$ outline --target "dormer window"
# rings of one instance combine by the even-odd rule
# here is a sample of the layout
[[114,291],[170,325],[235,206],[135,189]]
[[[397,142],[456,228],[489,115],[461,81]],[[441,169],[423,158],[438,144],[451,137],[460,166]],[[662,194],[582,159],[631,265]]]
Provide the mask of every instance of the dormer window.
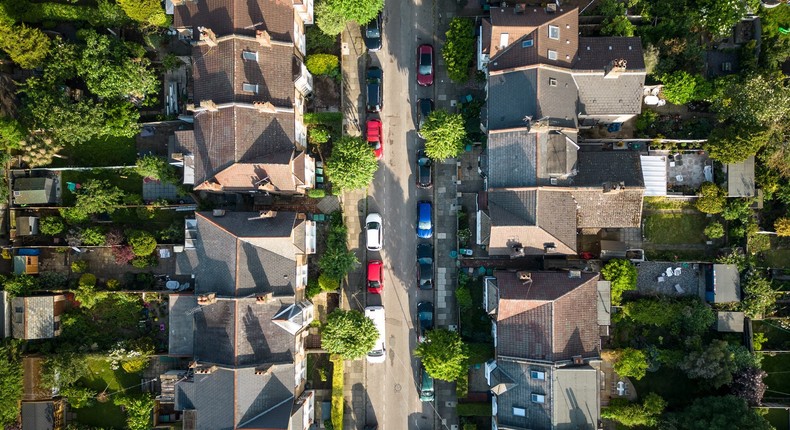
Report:
[[560,31],[559,26],[552,25],[548,25],[548,37],[551,39],[555,40],[559,40],[560,36]]
[[557,52],[553,50],[548,50],[547,55],[548,59],[551,60],[557,60]]
[[243,59],[247,61],[253,61],[257,62],[258,60],[258,52],[256,51],[251,51],[243,50],[242,55]]
[[243,82],[242,90],[245,92],[251,93],[258,94],[258,84],[244,83]]
[[527,48],[532,47],[534,43],[533,40],[534,39],[527,39],[523,41],[522,42],[522,48]]

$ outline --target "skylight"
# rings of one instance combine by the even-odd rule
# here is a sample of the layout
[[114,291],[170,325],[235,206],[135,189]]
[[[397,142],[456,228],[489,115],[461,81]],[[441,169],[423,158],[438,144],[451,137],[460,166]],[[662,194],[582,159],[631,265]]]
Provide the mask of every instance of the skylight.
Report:
[[243,50],[242,55],[243,59],[249,61],[258,61],[258,52],[256,51],[251,51]]

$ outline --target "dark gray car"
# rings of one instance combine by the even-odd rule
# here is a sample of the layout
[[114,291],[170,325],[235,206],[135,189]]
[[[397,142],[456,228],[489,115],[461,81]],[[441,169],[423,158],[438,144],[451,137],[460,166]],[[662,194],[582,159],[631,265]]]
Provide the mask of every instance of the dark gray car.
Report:
[[417,327],[418,331],[418,342],[424,341],[426,332],[434,328],[434,307],[432,302],[425,301],[417,303],[417,317],[418,323]]
[[383,72],[380,68],[373,66],[375,67],[369,67],[367,71],[367,112],[380,112],[383,105],[383,93],[382,88]]
[[420,150],[417,154],[417,186],[421,188],[430,188],[432,185],[432,161],[426,154],[424,150]]
[[427,243],[420,243],[417,248],[417,273],[418,285],[420,289],[429,290],[433,289],[433,274],[434,270],[433,255],[434,253],[432,244]]
[[417,130],[419,137],[423,137],[421,131],[425,121],[430,114],[434,109],[434,104],[432,99],[426,98],[422,98],[417,101]]
[[381,49],[382,45],[381,21],[381,17],[380,13],[377,17],[364,26],[363,31],[363,36],[366,47],[370,51],[377,51]]

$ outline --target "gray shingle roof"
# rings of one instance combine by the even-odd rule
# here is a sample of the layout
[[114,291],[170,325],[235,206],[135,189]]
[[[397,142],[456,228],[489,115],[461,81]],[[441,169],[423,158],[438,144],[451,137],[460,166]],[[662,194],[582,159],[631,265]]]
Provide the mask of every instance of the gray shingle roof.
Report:
[[255,30],[267,30],[271,35],[272,39],[293,42],[294,15],[293,2],[287,1],[257,0],[202,0],[198,2],[188,1],[174,8],[174,27],[193,27],[204,26],[210,28],[218,37],[233,33],[255,36]]
[[517,127],[523,127],[527,124],[524,120],[526,115],[535,120],[540,119],[537,100],[538,94],[538,73],[536,69],[528,70],[489,76],[488,85],[488,130],[507,129]]
[[18,205],[27,204],[31,204],[35,205],[42,204],[51,204],[57,202],[55,184],[52,178],[34,177],[36,178],[18,178],[14,179],[13,188],[13,203]]
[[617,59],[623,59],[627,60],[626,71],[644,71],[645,67],[641,41],[640,37],[578,37],[578,48],[576,60],[572,68],[579,71],[588,70],[602,71],[611,61]]
[[51,430],[55,428],[55,401],[41,401],[39,402],[22,402],[21,407],[22,429],[25,430],[29,429],[34,430]]
[[631,188],[642,188],[644,184],[639,153],[635,151],[578,151],[578,173],[573,179],[573,185],[579,187],[602,188],[603,182],[625,182],[626,189]]
[[[54,325],[55,307],[54,296],[47,296],[15,297],[12,300],[12,330],[14,338],[23,339],[45,339],[54,337]],[[22,309],[22,314],[16,311]]]
[[737,266],[733,264],[714,264],[713,267],[714,298],[713,303],[727,303],[740,302],[741,296],[740,276]]
[[198,308],[196,296],[183,294],[169,294],[168,301],[169,310],[168,314],[169,322],[168,326],[169,330],[168,341],[169,343],[168,354],[178,356],[192,356],[194,344],[194,316],[193,312]]
[[750,156],[744,161],[727,165],[727,177],[728,197],[753,197],[755,194],[755,156]]
[[625,74],[613,79],[606,79],[602,72],[583,74],[574,74],[573,78],[578,87],[579,107],[578,112],[584,115],[592,116],[599,115],[626,115],[631,114],[635,115],[641,113],[643,91],[645,80],[645,74]]
[[536,185],[536,173],[537,159],[536,148],[537,144],[536,133],[530,133],[526,128],[521,130],[502,132],[493,132],[489,133],[486,149],[489,169],[487,173],[489,186],[493,188],[508,187],[526,187]]
[[[499,358],[496,362],[497,366],[496,372],[503,374],[504,378],[513,381],[507,391],[497,395],[497,411],[496,417],[499,428],[546,430],[552,429],[552,416],[553,398],[551,390],[553,371],[552,367]],[[545,395],[545,402],[541,404],[532,402],[531,397],[532,393]],[[531,370],[545,373],[545,379],[542,380],[530,377]],[[514,408],[525,409],[525,416],[514,415]]]

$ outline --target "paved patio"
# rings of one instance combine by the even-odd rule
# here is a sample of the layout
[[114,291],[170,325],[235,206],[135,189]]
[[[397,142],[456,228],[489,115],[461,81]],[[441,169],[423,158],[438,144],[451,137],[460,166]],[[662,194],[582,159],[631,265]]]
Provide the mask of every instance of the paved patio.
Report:
[[688,187],[692,189],[696,189],[700,187],[702,183],[706,181],[704,170],[706,165],[713,165],[707,153],[701,152],[687,152],[680,154],[680,159],[676,162],[673,152],[660,150],[662,151],[651,151],[651,155],[661,155],[667,157],[667,180],[669,189],[674,188]]
[[[638,275],[637,280],[637,291],[642,294],[651,295],[676,296],[698,296],[704,300],[705,290],[705,278],[700,264],[683,262],[661,262],[646,261],[637,264]],[[671,270],[672,276],[668,275],[667,269]]]

